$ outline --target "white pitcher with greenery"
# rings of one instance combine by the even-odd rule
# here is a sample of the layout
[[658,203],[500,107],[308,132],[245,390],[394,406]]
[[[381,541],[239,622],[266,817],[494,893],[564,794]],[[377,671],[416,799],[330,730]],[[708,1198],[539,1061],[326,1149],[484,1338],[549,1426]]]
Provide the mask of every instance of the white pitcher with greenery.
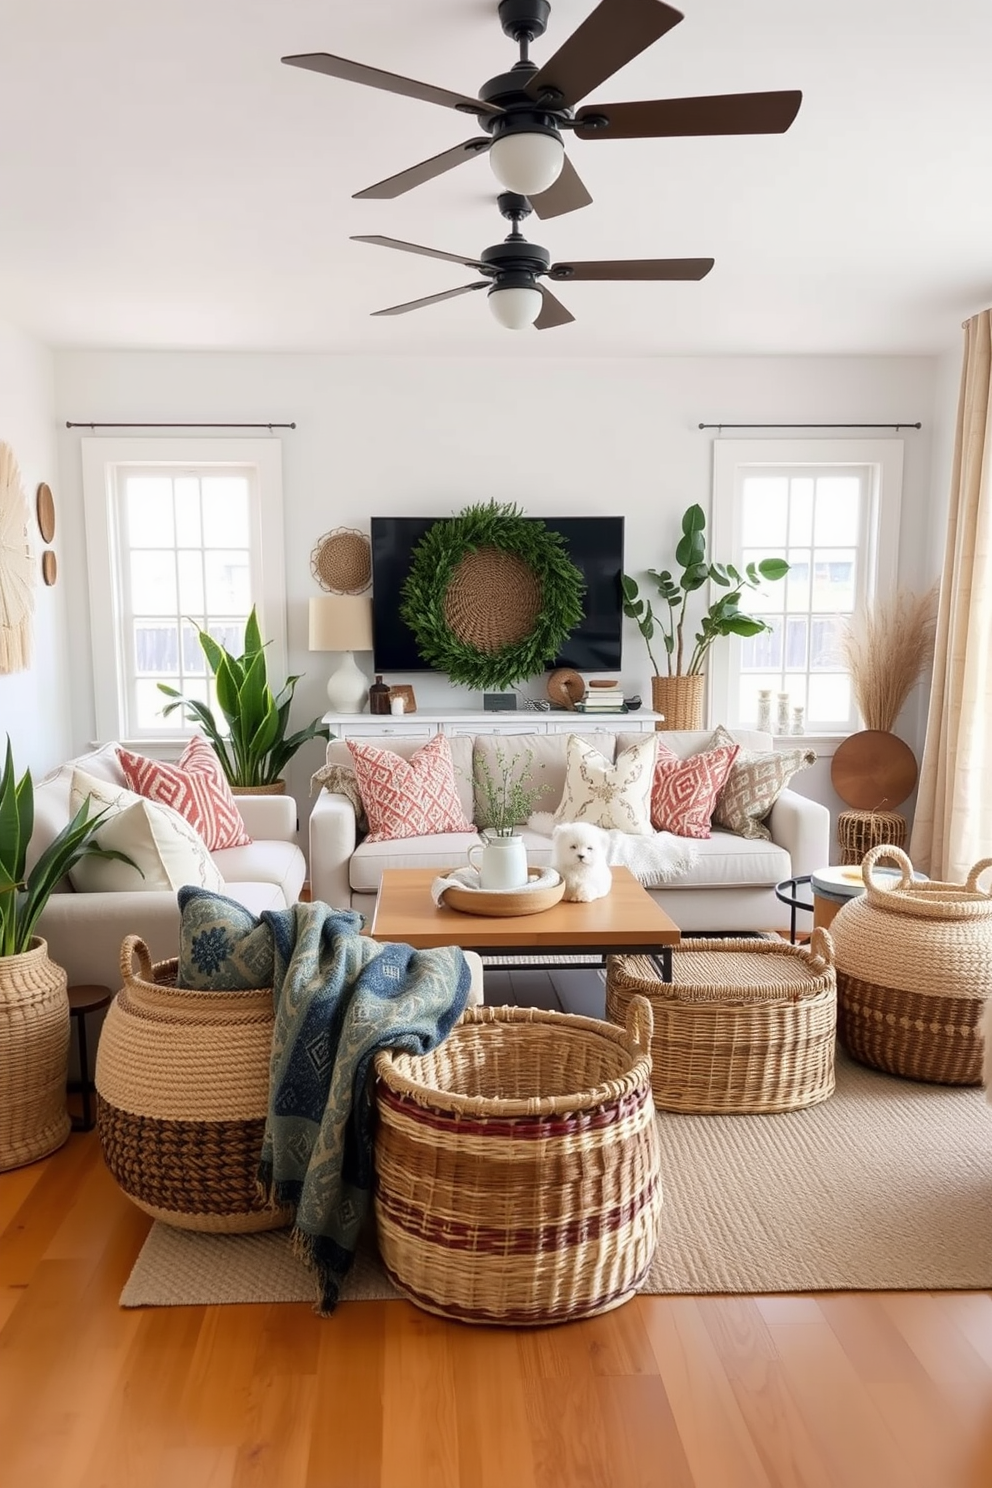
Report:
[[510,890],[524,886],[529,879],[525,844],[517,829],[532,813],[535,803],[550,788],[547,784],[535,785],[531,782],[532,749],[527,749],[523,754],[508,756],[499,745],[494,752],[496,767],[493,771],[484,753],[477,753],[474,764],[473,781],[480,812],[486,823],[480,829],[484,842],[469,850],[469,863],[479,871],[481,889]]

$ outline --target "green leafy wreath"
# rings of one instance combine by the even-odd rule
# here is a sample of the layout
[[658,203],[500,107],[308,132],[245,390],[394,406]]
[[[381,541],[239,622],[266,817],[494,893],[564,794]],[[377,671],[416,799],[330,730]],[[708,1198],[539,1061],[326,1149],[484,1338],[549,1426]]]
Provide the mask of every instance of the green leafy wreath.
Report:
[[[564,538],[537,520],[526,518],[516,505],[491,502],[468,507],[452,518],[439,519],[413,548],[411,567],[401,591],[400,615],[414,635],[421,657],[453,681],[477,689],[502,689],[540,673],[557,655],[565,638],[582,621],[585,583],[581,572],[570,560]],[[537,621],[529,634],[498,649],[485,652],[454,633],[446,617],[446,595],[460,563],[470,553],[488,546],[516,556],[530,568],[540,585],[541,599]]]

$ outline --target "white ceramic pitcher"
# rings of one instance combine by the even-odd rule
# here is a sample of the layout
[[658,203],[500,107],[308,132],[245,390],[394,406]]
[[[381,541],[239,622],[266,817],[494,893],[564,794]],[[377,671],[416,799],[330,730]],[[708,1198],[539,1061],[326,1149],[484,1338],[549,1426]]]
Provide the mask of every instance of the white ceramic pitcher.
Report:
[[525,846],[522,838],[517,835],[504,837],[500,836],[488,836],[483,844],[474,846],[468,850],[468,862],[479,871],[481,888],[488,890],[510,890],[523,887],[528,882],[528,869]]

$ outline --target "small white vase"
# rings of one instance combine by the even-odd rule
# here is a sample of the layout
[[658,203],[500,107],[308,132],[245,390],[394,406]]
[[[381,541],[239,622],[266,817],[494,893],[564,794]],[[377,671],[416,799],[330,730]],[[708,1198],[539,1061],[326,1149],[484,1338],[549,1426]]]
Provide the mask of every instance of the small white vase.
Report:
[[[519,835],[505,836],[488,835],[483,845],[478,844],[469,849],[468,856],[469,864],[479,870],[481,888],[487,890],[510,890],[522,887],[528,882],[528,868],[524,841]],[[481,855],[477,862],[475,854]]]
[[777,697],[777,715],[776,732],[780,735],[788,735],[791,729],[790,704],[790,695],[786,692],[778,692]]
[[760,689],[757,695],[757,729],[761,731],[771,733],[772,729],[772,689]]

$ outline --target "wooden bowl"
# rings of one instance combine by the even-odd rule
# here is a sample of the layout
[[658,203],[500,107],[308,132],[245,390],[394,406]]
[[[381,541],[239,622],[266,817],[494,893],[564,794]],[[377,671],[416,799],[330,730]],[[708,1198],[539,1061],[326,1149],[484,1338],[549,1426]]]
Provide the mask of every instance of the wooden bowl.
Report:
[[[558,884],[537,890],[512,890],[490,891],[461,888],[455,885],[445,890],[442,901],[446,907],[464,913],[487,917],[509,917],[529,915],[550,909],[562,899],[566,885],[562,879]],[[537,868],[529,868],[527,877],[532,880],[540,877],[545,870]],[[452,870],[442,870],[442,876]]]

